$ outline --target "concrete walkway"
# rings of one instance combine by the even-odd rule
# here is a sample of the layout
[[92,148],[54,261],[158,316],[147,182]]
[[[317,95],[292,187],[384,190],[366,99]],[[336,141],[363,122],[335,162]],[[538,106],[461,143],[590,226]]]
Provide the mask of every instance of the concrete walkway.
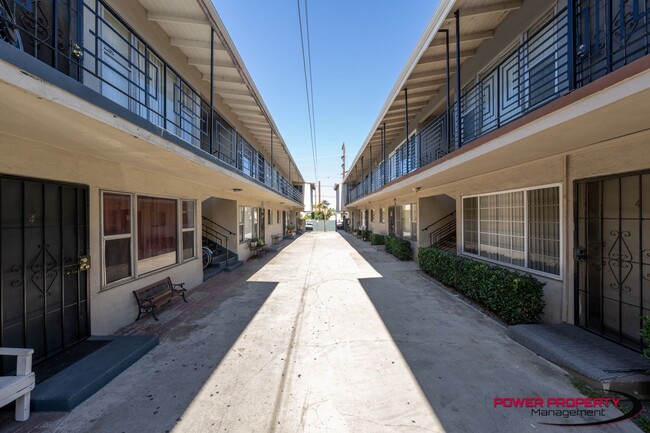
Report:
[[[198,309],[164,335],[160,345],[72,412],[43,425],[43,431],[72,432],[397,432],[566,432],[566,429],[540,425],[529,409],[493,408],[493,397],[580,397],[563,371],[507,338],[505,328],[438,287],[418,273],[416,263],[403,263],[349,236],[330,233],[307,233],[289,245],[240,285],[223,290],[204,303],[212,307]],[[596,430],[607,432],[628,432],[639,431],[628,421]]]

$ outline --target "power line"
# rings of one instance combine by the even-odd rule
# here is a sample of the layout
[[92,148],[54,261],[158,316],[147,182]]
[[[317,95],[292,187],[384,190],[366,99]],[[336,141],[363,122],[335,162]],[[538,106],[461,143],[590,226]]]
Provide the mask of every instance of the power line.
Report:
[[[303,32],[302,15],[300,4],[300,0],[297,0],[299,25],[300,31],[302,57],[303,61],[303,70],[304,74],[308,113],[310,130],[310,134],[312,149],[312,155],[314,166],[315,181],[318,180],[317,153],[315,135],[315,128],[313,102],[313,93],[310,92],[310,86],[313,90],[313,85],[309,86],[312,81],[308,80],[307,65],[308,63],[305,54],[305,44]],[[309,77],[311,77],[311,63],[310,46],[308,42],[309,68]],[[306,20],[307,33],[308,31],[308,21]],[[309,43],[309,33],[307,36]],[[307,0],[305,0],[305,4],[307,4]]]
[[311,97],[311,106],[313,126],[313,133],[314,147],[316,170],[316,174],[318,174],[318,157],[316,119],[314,109],[315,106],[313,86],[312,70],[311,51],[310,35],[308,5],[308,0],[304,0],[305,2],[305,20],[306,24],[307,44],[307,49],[309,72],[310,89]]

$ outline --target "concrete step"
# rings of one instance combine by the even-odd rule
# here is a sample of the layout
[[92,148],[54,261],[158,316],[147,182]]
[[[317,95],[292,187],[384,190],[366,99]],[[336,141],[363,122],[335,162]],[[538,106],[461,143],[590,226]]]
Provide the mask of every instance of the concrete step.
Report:
[[31,394],[31,406],[33,411],[69,411],[84,401],[125,370],[158,344],[159,340],[157,336],[96,336],[89,339],[102,340],[110,340],[107,344],[50,378],[37,385]]
[[507,333],[511,338],[538,355],[568,370],[594,388],[627,392],[643,399],[650,397],[650,376],[645,374],[650,368],[650,361],[643,358],[641,354],[590,332],[577,326],[565,324],[555,325],[544,325],[529,324],[510,326]]
[[229,272],[236,270],[244,265],[244,262],[237,259],[233,259],[235,260],[229,260],[228,266],[224,269]]

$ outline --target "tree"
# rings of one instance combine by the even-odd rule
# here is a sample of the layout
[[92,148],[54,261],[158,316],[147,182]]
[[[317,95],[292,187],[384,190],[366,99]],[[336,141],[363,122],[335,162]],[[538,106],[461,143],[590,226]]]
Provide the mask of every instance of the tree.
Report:
[[327,200],[324,200],[320,203],[316,204],[313,208],[314,210],[310,213],[307,214],[302,218],[305,219],[322,220],[324,224],[324,229],[326,232],[326,220],[329,220],[336,213],[335,210],[329,207],[330,205]]

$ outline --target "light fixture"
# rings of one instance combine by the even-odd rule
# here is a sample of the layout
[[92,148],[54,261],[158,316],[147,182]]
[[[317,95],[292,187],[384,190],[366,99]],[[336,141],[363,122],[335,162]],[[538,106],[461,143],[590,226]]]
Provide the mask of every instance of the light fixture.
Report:
[[418,192],[421,190],[421,187],[415,187],[411,189],[413,190],[412,191],[417,193]]

